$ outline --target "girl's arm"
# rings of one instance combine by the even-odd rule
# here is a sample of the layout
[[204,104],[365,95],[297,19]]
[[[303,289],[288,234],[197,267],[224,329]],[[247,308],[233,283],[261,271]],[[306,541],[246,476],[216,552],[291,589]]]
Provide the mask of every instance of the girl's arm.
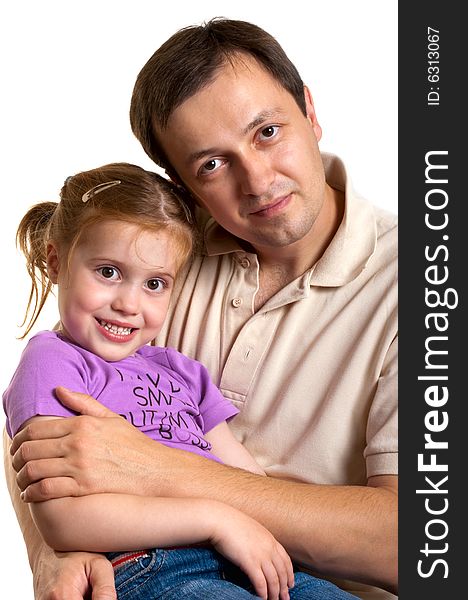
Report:
[[[167,498],[108,493],[76,497],[66,497],[29,504],[32,516],[46,544],[58,551],[71,551],[108,552],[190,545],[206,541],[248,575],[259,597],[289,599],[288,589],[294,582],[291,560],[282,546],[276,540],[271,533],[256,521],[236,509],[216,500],[187,498]],[[50,417],[36,417],[34,419],[45,419]]]
[[[54,549],[60,551],[82,551],[101,552],[120,551],[190,544],[206,541],[213,535],[212,511],[223,506],[220,502],[218,507],[212,506],[213,502],[207,500],[177,499],[121,494],[96,494],[82,497],[71,497],[34,503],[29,505],[34,520],[45,542]],[[49,420],[57,417],[39,416],[28,420],[23,426],[38,420]]]
[[213,512],[220,512],[216,503],[202,499],[182,499],[160,498],[118,494],[97,494],[88,496],[56,499],[30,504],[31,513],[46,543],[57,551],[72,551],[76,550],[97,552],[118,551],[185,545],[209,541],[214,532]]
[[264,471],[247,449],[236,439],[226,422],[223,421],[203,436],[212,446],[212,453],[227,465],[239,468],[261,475],[265,475]]
[[263,526],[243,513],[218,501],[186,498],[156,498],[118,494],[96,494],[88,496],[61,498],[30,504],[32,515],[47,544],[59,550],[69,551],[78,549],[97,552],[145,549],[156,547],[181,546],[207,542],[246,573],[260,598],[278,598],[282,600],[289,600],[288,588],[294,586],[294,575],[291,561],[285,550]]
[[[231,509],[221,503],[201,499],[146,497],[142,495],[110,494],[98,494],[88,496],[57,499],[30,504],[31,513],[45,542],[55,550],[64,551],[76,550],[98,552],[120,551],[191,544],[208,541],[213,534],[213,514]],[[229,465],[264,475],[264,472],[247,450],[236,440],[226,422],[222,422],[204,436],[212,444],[214,454]],[[27,422],[50,419],[52,417],[35,417]]]

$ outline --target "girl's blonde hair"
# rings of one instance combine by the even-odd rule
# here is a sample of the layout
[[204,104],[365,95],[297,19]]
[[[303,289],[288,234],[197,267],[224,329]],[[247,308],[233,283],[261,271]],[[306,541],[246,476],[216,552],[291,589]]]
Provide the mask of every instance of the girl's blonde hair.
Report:
[[47,244],[52,240],[60,249],[62,258],[68,262],[85,229],[94,224],[106,220],[115,220],[140,225],[142,230],[167,231],[174,237],[174,249],[179,267],[183,265],[192,253],[196,239],[192,200],[186,193],[158,174],[128,163],[113,163],[68,177],[61,190],[59,202],[42,202],[31,207],[20,222],[16,237],[17,245],[26,257],[27,270],[31,279],[31,288],[24,320],[21,327],[26,326],[22,339],[30,332],[41,312],[53,285],[48,275],[47,264]]

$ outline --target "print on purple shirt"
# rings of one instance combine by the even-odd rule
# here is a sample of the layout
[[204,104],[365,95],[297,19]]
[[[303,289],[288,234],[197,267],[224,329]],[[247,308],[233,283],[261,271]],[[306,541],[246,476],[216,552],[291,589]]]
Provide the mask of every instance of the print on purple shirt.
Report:
[[59,333],[44,331],[31,338],[22,355],[20,363],[3,397],[4,408],[7,415],[7,431],[11,437],[19,430],[25,421],[36,415],[61,416],[73,416],[73,412],[64,407],[55,397],[54,390],[59,384],[75,391],[89,394],[126,419],[148,436],[168,446],[190,451],[214,460],[218,460],[210,451],[212,446],[202,437],[214,427],[238,413],[238,409],[225,399],[211,380],[204,366],[171,348],[144,346],[133,355],[116,362],[108,362],[62,337]]

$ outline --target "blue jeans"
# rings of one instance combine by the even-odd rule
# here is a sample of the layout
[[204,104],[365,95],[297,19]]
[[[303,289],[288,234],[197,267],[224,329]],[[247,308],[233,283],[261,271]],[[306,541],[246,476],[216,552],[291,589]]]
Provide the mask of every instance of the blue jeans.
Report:
[[[143,555],[114,566],[116,587],[118,600],[249,600],[258,599],[248,578],[243,572],[217,552],[209,548],[182,548],[180,549],[156,549],[145,551]],[[295,586],[290,591],[290,600],[350,600],[356,597],[340,589],[331,583],[302,572],[295,572]],[[107,553],[108,558],[115,563],[119,562],[120,553]]]

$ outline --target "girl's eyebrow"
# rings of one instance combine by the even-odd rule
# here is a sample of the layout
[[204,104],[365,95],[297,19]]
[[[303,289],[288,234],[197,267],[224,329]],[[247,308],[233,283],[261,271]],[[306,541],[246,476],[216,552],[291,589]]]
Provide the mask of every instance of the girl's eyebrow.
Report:
[[[92,266],[100,264],[106,264],[113,265],[123,270],[128,265],[126,263],[114,258],[96,256],[89,259],[89,265]],[[174,279],[174,275],[172,275],[170,271],[167,271],[165,265],[149,265],[146,269],[148,273],[152,273],[156,276],[166,276]]]

